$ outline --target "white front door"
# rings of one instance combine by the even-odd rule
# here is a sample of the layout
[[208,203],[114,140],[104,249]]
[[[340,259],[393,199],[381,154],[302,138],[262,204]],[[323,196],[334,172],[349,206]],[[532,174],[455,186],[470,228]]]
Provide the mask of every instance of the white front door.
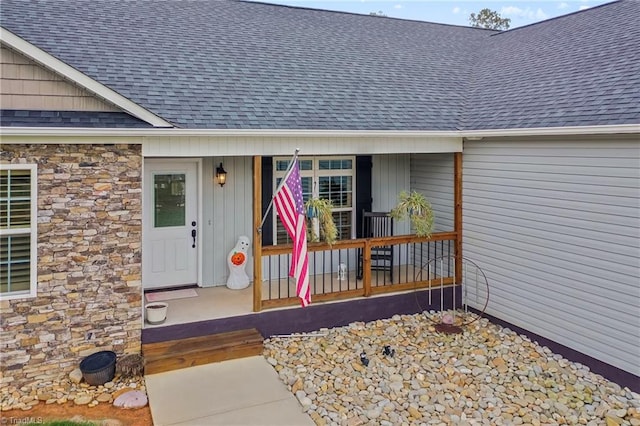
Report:
[[198,187],[198,163],[193,161],[169,160],[146,160],[144,173],[143,236],[143,266],[142,275],[144,289],[192,284],[197,284],[198,276],[198,209],[197,205]]

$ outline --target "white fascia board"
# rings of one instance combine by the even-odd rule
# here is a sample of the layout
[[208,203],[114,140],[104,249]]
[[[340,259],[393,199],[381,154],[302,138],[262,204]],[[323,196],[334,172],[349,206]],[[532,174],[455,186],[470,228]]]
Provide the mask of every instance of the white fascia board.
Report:
[[638,124],[604,125],[594,126],[577,126],[559,127],[537,128],[494,129],[482,130],[472,130],[460,132],[459,135],[469,140],[479,140],[486,137],[503,137],[546,136],[592,135],[605,134],[627,134],[640,133],[640,123]]
[[170,128],[71,128],[49,127],[0,127],[0,134],[7,136],[44,136],[75,137],[79,136],[92,137],[188,137],[193,136],[220,137],[367,137],[454,137],[475,140],[487,137],[575,135],[612,134],[625,134],[640,133],[640,124],[623,124],[619,125],[583,126],[539,128],[478,130],[454,131],[410,131],[366,130],[301,130],[279,129],[192,129]]
[[509,129],[449,131],[356,130],[308,130],[286,129],[189,129],[158,127],[160,128],[76,128],[68,127],[64,128],[56,127],[0,127],[0,135],[21,136],[50,136],[69,137],[80,136],[101,137],[122,136],[143,137],[188,137],[193,136],[212,137],[355,137],[444,137],[465,138],[471,140],[477,140],[487,137],[542,136],[617,134],[629,134],[640,133],[640,124],[623,124],[619,125],[581,126],[562,127]]
[[101,97],[134,116],[156,127],[173,127],[173,125],[153,113],[79,71],[25,40],[0,26],[0,40],[15,50],[59,74],[78,85]]

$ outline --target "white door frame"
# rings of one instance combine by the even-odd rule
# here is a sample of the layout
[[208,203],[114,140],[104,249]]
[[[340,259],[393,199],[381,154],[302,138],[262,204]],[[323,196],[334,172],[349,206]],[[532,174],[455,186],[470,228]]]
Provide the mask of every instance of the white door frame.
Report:
[[[191,163],[196,165],[196,192],[197,204],[196,208],[197,234],[196,236],[197,252],[196,266],[197,270],[197,286],[202,287],[202,276],[203,270],[202,265],[203,253],[202,240],[203,228],[202,224],[203,212],[203,207],[202,160],[201,158],[151,158],[147,157],[143,158],[142,177],[141,176],[142,186],[142,251],[145,251],[144,240],[146,210],[154,206],[147,205],[146,189],[145,166],[150,163],[157,164]],[[145,274],[143,262],[141,257],[142,292],[145,288]]]

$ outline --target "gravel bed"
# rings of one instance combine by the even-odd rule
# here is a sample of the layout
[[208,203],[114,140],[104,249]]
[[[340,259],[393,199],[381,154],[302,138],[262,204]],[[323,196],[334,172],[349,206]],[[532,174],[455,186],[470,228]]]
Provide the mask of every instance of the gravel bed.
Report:
[[320,330],[313,336],[301,334],[288,337],[274,337],[265,341],[265,357],[317,425],[462,425],[547,425],[564,424],[640,426],[640,395],[592,373],[587,366],[571,362],[523,336],[479,318],[465,327],[463,334],[447,334],[436,332],[435,325],[441,317],[438,312],[400,316],[368,323],[356,322],[347,326]]

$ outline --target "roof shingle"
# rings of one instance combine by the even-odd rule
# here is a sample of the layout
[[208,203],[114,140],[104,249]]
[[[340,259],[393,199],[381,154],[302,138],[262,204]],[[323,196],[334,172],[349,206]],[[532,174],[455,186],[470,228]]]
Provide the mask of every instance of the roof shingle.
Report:
[[619,1],[491,36],[483,51],[471,89],[470,100],[461,125],[463,129],[483,129],[553,127],[635,123],[640,123],[640,24],[640,1]]
[[72,127],[95,128],[149,128],[153,126],[124,112],[103,112],[81,111],[45,111],[23,110],[12,110],[4,109],[0,111],[0,125],[7,127]]
[[443,130],[535,127],[640,122],[639,31],[640,2],[622,1],[498,34],[490,30],[240,1],[160,1],[150,0],[95,2],[86,0],[48,1],[3,0],[0,22],[2,26],[175,125],[186,128],[239,129]]

